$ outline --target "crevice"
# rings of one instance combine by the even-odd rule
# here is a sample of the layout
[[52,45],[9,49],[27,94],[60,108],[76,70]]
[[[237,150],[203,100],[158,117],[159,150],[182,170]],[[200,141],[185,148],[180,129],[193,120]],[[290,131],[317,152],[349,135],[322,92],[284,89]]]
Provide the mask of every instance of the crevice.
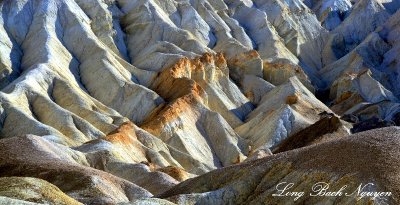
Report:
[[[33,104],[32,104],[30,99],[28,99],[28,106],[30,111],[33,118],[39,122],[42,123],[39,118],[35,111]],[[35,98],[36,98],[36,96],[32,97]]]
[[[73,113],[69,113],[71,118],[72,118],[72,122],[74,126],[83,136],[88,137],[83,133],[85,133],[81,126],[80,125],[80,124],[77,120],[75,115]],[[86,139],[87,141],[91,139]],[[65,111],[69,112],[68,110]],[[64,109],[63,107],[62,109]]]
[[[8,16],[6,15],[10,13],[10,3],[4,3],[1,10],[3,21],[3,25],[2,25],[6,33],[12,44],[10,55],[11,65],[11,70],[12,70],[9,74],[7,78],[8,82],[7,84],[2,86],[0,89],[2,89],[13,82],[15,80],[22,74],[22,59],[24,55],[24,53],[22,49],[20,44],[19,44],[11,33],[10,30],[7,25],[8,20]],[[32,24],[32,20],[29,24],[28,32],[26,33],[24,38],[26,38],[26,36],[29,31],[30,25]],[[14,60],[16,56],[16,62],[12,61]]]
[[326,88],[328,89],[317,89],[315,93],[315,97],[320,101],[326,105],[329,105],[331,103],[330,96],[330,88]]
[[81,89],[82,90],[91,96],[92,96],[89,91],[84,84],[81,78],[80,69],[81,62],[76,57],[70,49],[66,45],[64,41],[65,33],[65,29],[64,29],[66,26],[62,20],[63,18],[67,18],[66,16],[64,17],[59,16],[64,14],[57,13],[56,25],[56,34],[57,38],[63,46],[68,52],[72,57],[72,58],[68,67],[69,67],[69,71],[71,72],[75,79],[78,85]]
[[210,139],[210,138],[207,133],[202,126],[202,125],[198,124],[200,123],[198,122],[195,123],[197,129],[202,135],[207,144],[211,149],[212,154],[215,158],[214,159],[214,166],[218,167],[219,168],[224,167],[222,161],[218,155],[215,150],[215,148],[212,143]]

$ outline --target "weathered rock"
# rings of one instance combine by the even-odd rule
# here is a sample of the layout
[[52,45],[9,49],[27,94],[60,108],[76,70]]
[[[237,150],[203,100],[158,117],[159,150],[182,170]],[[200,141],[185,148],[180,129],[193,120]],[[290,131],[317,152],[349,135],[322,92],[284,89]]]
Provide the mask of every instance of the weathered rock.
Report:
[[324,55],[324,61],[325,65],[329,64],[339,59],[345,55],[356,47],[372,32],[380,25],[384,24],[384,22],[388,19],[390,15],[379,1],[375,0],[359,0],[353,7],[351,12],[347,18],[338,26],[333,30],[328,39],[325,49],[325,54],[327,54],[328,49],[330,53],[329,55]]
[[347,74],[357,74],[368,69],[372,70],[374,74],[378,70],[372,68],[379,65],[383,58],[383,55],[389,50],[389,46],[378,34],[373,32],[367,36],[365,40],[350,52],[338,60],[326,65],[324,68],[319,71],[327,86],[331,86],[335,80],[336,80],[341,76]]
[[354,123],[358,123],[359,121],[358,117],[354,115],[350,114],[346,114],[344,115],[339,119],[349,122]]
[[163,172],[171,176],[175,179],[181,182],[187,180],[189,177],[188,173],[187,173],[182,169],[177,167],[171,166],[167,166],[169,167],[165,167],[157,169],[157,171]]
[[241,89],[244,94],[252,103],[257,105],[261,100],[263,96],[273,89],[275,86],[269,82],[264,80],[265,79],[256,76],[250,75],[245,75],[241,82],[240,81]]
[[37,205],[37,203],[36,203],[25,201],[20,200],[7,197],[4,197],[0,196],[0,203],[4,204],[13,205]]
[[[399,2],[390,0],[167,0],[41,0],[3,0],[0,4],[0,138],[7,138],[0,141],[0,175],[34,177],[48,180],[68,195],[84,203],[170,204],[165,199],[148,199],[154,194],[160,194],[181,182],[215,169],[241,163],[247,158],[248,164],[257,163],[257,159],[277,158],[269,151],[279,146],[286,139],[285,150],[324,143],[347,135],[351,124],[344,122],[330,134],[323,117],[352,116],[364,121],[376,116],[386,122],[397,119],[400,108],[399,65]],[[210,192],[174,198],[176,203],[193,203],[205,196],[221,196]],[[8,197],[0,197],[0,203],[31,203]],[[275,170],[283,175],[289,170],[284,163]],[[323,89],[328,93],[321,99],[329,108],[316,98]],[[314,139],[293,140],[303,133]],[[300,172],[294,178],[301,179],[309,172]],[[324,203],[323,199],[311,199],[309,203]],[[48,202],[46,196],[37,195],[36,199]],[[247,189],[234,197],[241,196],[254,189]],[[211,203],[227,203],[218,198]],[[29,134],[40,136],[18,137]],[[255,198],[247,197],[249,203]],[[315,129],[318,124],[324,129]],[[253,175],[248,178],[252,184]],[[233,196],[228,194],[223,199]]]
[[234,80],[238,82],[240,82],[240,80],[246,76],[250,76],[263,77],[263,63],[257,51],[254,50],[249,52],[239,54],[234,57],[230,58],[227,63],[229,67],[230,73],[230,77]]
[[[11,61],[19,60],[19,63],[14,63],[12,69],[20,73],[19,79],[11,82],[4,88],[0,97],[5,117],[2,124],[2,137],[8,137],[27,134],[52,135],[58,137],[54,140],[64,144],[77,145],[91,139],[95,139],[116,128],[124,120],[121,114],[135,121],[139,122],[163,101],[158,95],[140,84],[148,85],[155,76],[152,72],[141,70],[129,64],[104,45],[91,30],[90,20],[74,1],[66,0],[58,3],[51,1],[42,1],[34,4],[30,1],[17,2],[13,1],[1,2],[3,32],[12,40]],[[23,56],[18,55],[23,52]]]
[[400,104],[398,103],[393,102],[389,101],[383,101],[381,102],[372,104],[370,103],[361,103],[357,104],[352,108],[343,114],[350,114],[352,113],[358,117],[360,121],[362,121],[375,117],[387,120],[391,120],[393,117],[398,111],[400,107]]
[[175,203],[173,203],[167,200],[154,198],[146,198],[148,199],[143,199],[133,200],[132,202],[126,203],[119,203],[119,205],[175,205]]
[[271,151],[274,153],[278,153],[287,151],[299,148],[313,144],[317,142],[326,134],[332,133],[338,130],[340,126],[344,126],[341,123],[339,118],[335,116],[326,116],[312,125],[291,136],[283,141],[276,147]]
[[304,0],[305,4],[313,10],[317,16],[319,21],[320,21],[322,26],[323,26],[328,30],[333,30],[343,22],[343,21],[351,11],[352,7],[352,4],[350,0]]
[[253,150],[260,148],[270,148],[278,145],[281,141],[305,128],[319,120],[318,114],[323,111],[331,112],[328,107],[327,107],[322,103],[299,81],[297,77],[291,77],[287,83],[276,87],[267,93],[262,99],[257,108],[250,113],[246,118],[246,123],[236,128],[235,131],[246,140]]
[[64,152],[69,149],[47,141],[36,136],[27,136],[0,140],[0,164],[1,170],[0,175],[6,177],[14,176],[27,177],[31,177],[43,179],[53,184],[66,194],[78,201],[85,203],[111,203],[126,202],[135,199],[143,198],[152,196],[149,192],[132,183],[104,172],[84,166],[78,163],[87,163],[84,155],[75,151]]
[[250,152],[248,157],[244,162],[252,161],[266,157],[270,156],[274,155],[273,154],[270,149],[257,149],[257,150],[251,153]]
[[[361,104],[365,103],[365,101],[359,94],[355,93],[348,93],[345,95],[350,95],[350,97],[346,96],[344,97],[346,98],[340,98],[341,100],[336,104],[332,105],[331,109],[336,113],[339,115],[342,115],[346,113],[350,114],[352,113],[350,110],[356,106]],[[351,112],[346,112],[349,111],[350,111]]]
[[[105,171],[134,183],[139,186],[155,194],[159,193],[170,188],[179,182],[164,173],[157,171],[157,168],[172,166],[182,167],[179,163],[171,154],[170,148],[159,139],[144,131],[137,127],[132,123],[125,123],[119,128],[105,137],[101,139],[88,142],[74,149],[85,154],[88,162],[91,167]],[[193,160],[188,156],[181,154],[181,156],[177,156],[178,159],[185,158]]]
[[[378,204],[383,202],[395,205],[400,199],[399,185],[400,179],[396,172],[400,165],[399,157],[400,153],[398,149],[400,132],[398,127],[393,127],[376,130],[372,130],[318,145],[290,151],[242,164],[216,170],[202,176],[188,180],[168,191],[158,196],[174,202],[190,204],[203,203],[221,204],[232,203],[237,204],[241,203],[250,204],[258,203],[279,204],[323,203],[342,204],[367,203]],[[373,185],[369,184],[364,191],[375,192],[385,192],[383,196],[378,198],[357,196],[357,192],[347,197],[341,196],[335,196],[327,198],[323,196],[310,197],[311,187],[318,182],[327,183],[332,190],[338,190],[346,184],[345,192],[352,193],[361,185],[365,185],[373,181]],[[295,200],[296,196],[286,197],[274,197],[273,194],[278,194],[276,185],[289,182],[296,186],[288,191],[305,191],[304,195],[299,197]],[[392,192],[389,197],[386,192]]]
[[280,85],[288,81],[289,78],[295,76],[312,92],[315,92],[315,90],[308,78],[307,76],[301,68],[301,67],[295,65],[275,63],[273,64],[269,63],[265,63],[264,66],[264,79],[265,79],[275,85]]
[[231,127],[235,127],[244,123],[242,120],[252,109],[252,105],[246,99],[237,86],[228,80],[229,72],[226,66],[226,62],[222,55],[215,56],[210,54],[204,54],[201,58],[197,58],[193,60],[186,59],[182,59],[169,69],[165,69],[159,76],[151,87],[171,103],[155,111],[142,127],[165,142],[165,143],[181,152],[189,155],[203,164],[201,167],[190,164],[181,164],[188,171],[195,174],[200,174],[211,169],[240,162],[245,159],[246,146],[242,138],[237,135]]
[[[314,14],[299,0],[283,1],[267,1],[258,0],[254,1],[255,7],[266,13],[270,22],[283,40],[283,41],[286,46],[301,62],[305,64],[303,67],[305,72],[308,75],[312,76],[313,72],[321,68],[321,58],[323,46],[327,33],[325,29],[322,28]],[[295,13],[297,15],[290,15]]]
[[51,204],[74,205],[82,204],[77,201],[63,193],[60,189],[53,185],[43,180],[35,178],[15,177],[2,177],[0,180],[0,196],[7,197],[14,199],[36,203],[45,204]]
[[384,39],[387,39],[387,41],[391,47],[391,49],[385,53],[383,59],[382,63],[379,68],[382,72],[388,73],[388,79],[392,92],[397,96],[399,96],[398,81],[399,79],[397,74],[399,71],[398,55],[400,51],[399,36],[398,34],[400,27],[398,23],[400,20],[400,11],[397,11],[382,27],[379,33]]
[[368,130],[380,128],[385,127],[395,126],[396,124],[392,121],[388,121],[375,117],[370,118],[370,119],[362,121],[358,123],[354,124],[354,126],[351,130],[352,133],[356,133],[361,132]]

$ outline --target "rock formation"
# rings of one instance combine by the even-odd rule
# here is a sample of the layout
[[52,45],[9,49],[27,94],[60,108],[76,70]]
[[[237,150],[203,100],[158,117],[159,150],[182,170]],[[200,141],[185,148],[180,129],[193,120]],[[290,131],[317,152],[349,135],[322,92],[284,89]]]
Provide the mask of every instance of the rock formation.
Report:
[[[197,178],[190,179],[158,196],[179,204],[260,204],[266,203],[271,204],[313,204],[317,203],[344,204],[356,204],[381,203],[396,204],[400,201],[399,182],[399,176],[395,170],[400,166],[398,146],[400,133],[399,128],[385,128],[385,129],[369,131],[364,133],[346,137],[338,140],[304,148],[281,153],[276,155],[213,171]],[[320,196],[310,197],[310,193],[316,194],[320,191],[313,192],[310,187],[317,182],[330,183],[330,190],[339,190],[343,185],[348,185],[345,190],[351,196],[347,197],[340,196],[326,197]],[[277,192],[277,184],[291,182],[295,184],[289,191],[307,191],[304,196],[298,197],[294,196],[288,197],[273,197]],[[391,196],[372,197],[366,196],[362,197],[357,196],[357,192],[351,195],[359,185],[369,183],[372,179],[374,184],[364,191],[375,192],[382,192],[393,191]]]
[[[319,177],[340,184],[349,182],[353,185],[374,178],[380,187],[393,192],[395,196],[387,200],[398,203],[397,182],[389,183],[372,172],[353,173],[357,170],[377,168],[378,161],[386,157],[385,166],[381,176],[396,179],[388,170],[396,170],[397,127],[362,133],[349,137],[350,133],[360,132],[381,127],[399,125],[400,107],[400,63],[400,3],[396,0],[115,0],[2,0],[0,7],[0,204],[32,204],[37,203],[60,204],[186,204],[199,203],[216,204],[261,202],[264,198],[272,204],[290,202],[269,196],[273,186],[284,177],[308,185]],[[325,150],[343,150],[335,163],[322,162],[333,154]],[[324,203],[324,198],[303,198],[293,203]],[[372,159],[368,163],[352,162],[358,156]],[[310,161],[314,153],[321,152],[315,162]],[[372,135],[388,135],[387,140]],[[324,167],[317,171],[318,159]],[[352,204],[353,197],[347,201],[336,201]],[[368,143],[373,145],[370,151],[366,148]],[[348,148],[359,146],[355,151]]]

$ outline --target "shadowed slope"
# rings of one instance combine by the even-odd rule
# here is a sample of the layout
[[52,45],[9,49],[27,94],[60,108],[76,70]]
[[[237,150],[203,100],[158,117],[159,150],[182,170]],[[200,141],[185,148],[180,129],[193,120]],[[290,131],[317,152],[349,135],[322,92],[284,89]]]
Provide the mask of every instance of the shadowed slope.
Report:
[[295,202],[293,197],[275,197],[271,196],[278,191],[274,187],[281,182],[292,182],[296,185],[290,191],[301,191],[310,190],[315,183],[323,181],[330,184],[332,190],[339,190],[342,186],[347,185],[349,194],[356,190],[360,184],[375,183],[363,191],[392,192],[392,197],[375,198],[375,202],[371,197],[364,197],[357,203],[374,203],[387,202],[394,205],[400,201],[400,176],[397,171],[400,167],[400,152],[398,148],[400,144],[400,128],[393,127],[364,132],[334,141],[282,153],[246,163],[217,170],[182,183],[159,196],[176,202],[189,204],[202,203],[224,204],[228,203],[243,204],[279,204],[326,203],[334,198],[334,204],[355,204],[357,196],[345,197],[309,197],[309,192]]

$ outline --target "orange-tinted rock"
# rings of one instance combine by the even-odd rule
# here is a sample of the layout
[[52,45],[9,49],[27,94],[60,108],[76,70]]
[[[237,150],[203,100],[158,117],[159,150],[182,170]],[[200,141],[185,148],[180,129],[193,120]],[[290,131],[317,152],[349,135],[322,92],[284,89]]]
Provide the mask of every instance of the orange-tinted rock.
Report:
[[298,97],[295,95],[291,95],[293,96],[288,96],[286,99],[286,104],[291,105],[296,104],[298,101]]
[[[234,163],[237,157],[244,159],[241,149],[243,141],[240,138],[229,125],[234,126],[242,124],[242,118],[251,111],[252,106],[234,83],[229,80],[229,72],[224,58],[222,54],[213,55],[207,53],[202,56],[191,60],[187,58],[180,59],[176,64],[161,72],[151,88],[168,101],[168,104],[159,107],[145,120],[141,127],[177,150],[190,156],[204,164],[201,169],[210,169],[210,167],[216,168]],[[193,172],[194,164],[188,164],[188,160],[180,161],[185,169],[192,173],[196,174],[200,171]],[[226,150],[219,149],[224,143]]]
[[345,92],[340,95],[340,97],[335,100],[335,104],[338,104],[350,98],[353,94],[352,92],[348,91]]
[[263,68],[262,61],[257,51],[253,50],[250,51],[238,54],[228,60],[228,64],[230,69],[230,75],[232,79],[236,81],[240,81],[245,75],[252,75],[260,77],[262,77],[262,70]]
[[350,96],[350,97],[343,101],[339,103],[332,106],[331,108],[336,114],[341,115],[342,115],[348,110],[354,106],[360,103],[365,102],[365,101],[363,98],[363,97],[356,93],[355,93]]
[[112,132],[110,133],[105,137],[103,137],[103,139],[113,143],[131,144],[133,143],[133,139],[137,139],[136,135],[135,134],[134,125],[132,122],[128,121]]
[[163,167],[156,170],[167,174],[180,182],[185,180],[189,178],[188,173],[184,170],[180,168],[173,166],[169,166],[167,167]]
[[193,108],[191,107],[196,105],[198,103],[197,100],[191,93],[187,95],[177,99],[171,103],[165,106],[157,112],[153,113],[150,117],[150,118],[146,120],[144,124],[141,125],[142,128],[154,135],[159,135],[161,131],[164,127],[165,125],[181,115],[184,112]]

